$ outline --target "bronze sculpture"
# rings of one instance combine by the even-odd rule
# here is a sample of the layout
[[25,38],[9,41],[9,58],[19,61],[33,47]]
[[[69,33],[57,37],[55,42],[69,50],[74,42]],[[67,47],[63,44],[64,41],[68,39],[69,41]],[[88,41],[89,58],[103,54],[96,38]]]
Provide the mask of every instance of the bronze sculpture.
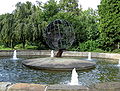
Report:
[[61,56],[63,52],[63,50],[67,49],[68,48],[73,44],[75,37],[74,29],[73,28],[71,24],[65,20],[62,20],[58,19],[53,21],[49,24],[48,25],[44,31],[43,30],[43,35],[47,44],[50,48],[54,50],[58,50],[58,54],[57,52],[56,57],[61,57]]

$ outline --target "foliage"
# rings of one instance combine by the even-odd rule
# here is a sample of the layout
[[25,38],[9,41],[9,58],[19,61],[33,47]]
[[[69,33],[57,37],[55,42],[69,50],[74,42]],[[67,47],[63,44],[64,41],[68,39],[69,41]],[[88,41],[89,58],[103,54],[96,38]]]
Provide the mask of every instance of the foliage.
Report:
[[14,13],[14,16],[16,20],[15,27],[16,25],[15,29],[17,33],[16,32],[16,36],[18,36],[17,41],[20,41],[18,42],[23,44],[23,49],[25,46],[26,42],[39,41],[40,41],[40,38],[42,41],[42,33],[41,31],[43,30],[44,26],[43,22],[44,23],[42,20],[43,20],[42,17],[42,12],[40,8],[35,6],[34,4],[33,6],[31,2],[26,2],[26,4],[24,3],[19,3],[16,5],[17,7]]
[[[21,49],[32,48],[30,47],[37,49],[48,49],[48,47],[43,37],[43,32],[44,30],[50,22],[56,20],[56,19],[60,19],[65,20],[71,23],[74,29],[75,35],[75,41],[71,49],[80,51],[84,49],[84,51],[90,51],[96,49],[94,48],[98,48],[97,44],[95,41],[99,38],[99,34],[101,31],[99,33],[98,28],[98,17],[99,19],[98,13],[96,10],[90,9],[83,11],[80,5],[80,7],[79,8],[78,1],[79,0],[60,0],[60,2],[58,3],[54,0],[50,0],[44,4],[40,3],[42,2],[37,1],[37,5],[34,5],[30,2],[22,3],[20,2],[16,4],[16,8],[11,14],[7,13],[7,14],[0,15],[0,44],[4,45],[5,47],[16,48],[23,48]],[[92,45],[92,44],[94,44],[93,48]]]
[[80,43],[77,49],[80,51],[91,51],[96,50],[99,46],[99,45],[98,41],[89,40],[84,43]]
[[[25,49],[37,49],[39,47],[35,46],[26,44],[25,47]],[[18,44],[13,48],[18,49],[23,49],[23,45],[22,44]]]
[[16,44],[14,48],[17,49],[23,49],[23,45],[21,44],[17,44],[17,46]]
[[116,49],[111,52],[115,53],[120,53],[120,49]]
[[60,0],[59,7],[60,5],[60,10],[63,12],[73,12],[70,14],[75,15],[79,15],[80,11],[81,11],[81,7],[79,7],[78,2],[78,0]]
[[81,12],[81,15],[77,17],[75,17],[75,20],[73,22],[74,28],[75,26],[76,38],[76,44],[79,44],[79,42],[85,42],[89,40],[95,40],[99,38],[98,24],[97,21],[98,18],[97,11],[93,11],[93,9],[88,9],[88,10]]
[[97,48],[91,52],[99,52],[103,53],[107,52],[99,48]]
[[0,45],[0,50],[12,50],[12,48],[8,48],[3,45]]
[[13,23],[14,23],[14,21],[13,14],[6,14],[2,16],[4,17],[3,18],[0,23],[1,27],[0,31],[1,29],[1,32],[0,37],[1,41],[6,47],[10,47],[13,48],[13,44],[11,43],[13,43],[15,38],[13,37],[15,36]]
[[42,32],[42,31],[46,25],[46,24],[43,20],[43,15],[42,10],[38,7],[34,5],[33,6],[31,2],[21,3],[20,2],[16,4],[16,8],[12,14],[8,14],[2,15],[3,19],[1,19],[0,26],[1,26],[0,28],[1,32],[0,36],[2,44],[3,44],[7,47],[9,47],[14,48],[16,44],[21,44],[22,42],[22,48],[25,48],[26,43],[29,42],[38,42],[43,41]]
[[111,51],[116,49],[119,48],[120,36],[120,1],[118,0],[102,0],[101,3],[101,5],[99,5],[99,10],[100,22],[100,26],[99,28],[100,34],[101,48],[108,51]]
[[43,10],[43,16],[45,21],[48,21],[49,19],[50,18],[57,14],[59,11],[59,6],[58,6],[56,1],[54,0],[49,0],[48,2],[44,4],[42,8]]

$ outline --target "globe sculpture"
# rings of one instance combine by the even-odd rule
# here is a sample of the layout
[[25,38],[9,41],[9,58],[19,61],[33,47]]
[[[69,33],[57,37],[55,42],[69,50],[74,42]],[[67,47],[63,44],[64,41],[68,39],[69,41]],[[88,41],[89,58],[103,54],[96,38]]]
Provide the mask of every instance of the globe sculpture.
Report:
[[64,20],[60,20],[58,19],[54,21],[49,24],[48,25],[44,31],[43,30],[43,35],[46,41],[46,42],[51,49],[58,50],[58,51],[55,57],[51,56],[51,57],[40,58],[30,59],[24,60],[22,63],[26,66],[31,67],[36,69],[49,70],[60,70],[58,71],[67,70],[73,70],[71,69],[76,68],[78,70],[83,70],[90,69],[95,67],[95,63],[94,63],[90,61],[83,60],[71,58],[64,58],[66,57],[61,58],[57,58],[57,57],[61,57],[63,52],[63,50],[64,50],[70,47],[73,43],[75,38],[75,34],[73,28],[70,23]]
[[49,24],[48,25],[44,31],[43,30],[43,35],[47,44],[50,48],[54,50],[58,50],[58,52],[56,56],[56,57],[60,57],[62,55],[63,51],[64,50],[68,48],[73,44],[75,37],[75,35],[74,30],[72,26],[68,21],[64,20],[62,20],[58,19],[53,21]]

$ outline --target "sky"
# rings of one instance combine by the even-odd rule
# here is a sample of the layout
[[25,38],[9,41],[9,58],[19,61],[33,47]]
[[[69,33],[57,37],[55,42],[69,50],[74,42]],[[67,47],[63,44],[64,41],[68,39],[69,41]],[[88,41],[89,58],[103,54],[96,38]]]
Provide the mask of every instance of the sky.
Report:
[[[48,1],[49,0],[1,0],[0,3],[0,15],[3,14],[7,13],[11,13],[15,8],[16,3],[19,2],[24,2],[29,1],[33,3],[34,5],[36,1],[42,1],[44,3]],[[79,4],[81,4],[83,9],[85,10],[89,8],[97,9],[97,5],[101,4],[100,3],[100,0],[79,0]],[[57,0],[55,1],[60,1],[58,0]]]

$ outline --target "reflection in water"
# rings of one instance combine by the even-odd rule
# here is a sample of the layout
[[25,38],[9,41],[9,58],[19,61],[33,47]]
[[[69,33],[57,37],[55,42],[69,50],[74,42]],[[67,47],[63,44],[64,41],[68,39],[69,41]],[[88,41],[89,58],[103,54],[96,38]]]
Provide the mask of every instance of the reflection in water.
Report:
[[[1,58],[0,61],[0,81],[9,82],[15,82],[32,83],[49,84],[66,84],[70,83],[71,77],[71,72],[53,72],[49,71],[37,70],[31,69],[22,65],[21,61],[25,59],[25,58],[20,59],[16,60],[14,60],[7,58]],[[88,86],[95,83],[102,82],[119,81],[120,81],[120,68],[116,66],[115,67],[116,63],[113,63],[109,61],[105,61],[109,59],[98,59],[93,61],[97,62],[95,63],[97,64],[95,69],[90,70],[86,71],[77,71],[78,74],[79,84],[83,85]]]

